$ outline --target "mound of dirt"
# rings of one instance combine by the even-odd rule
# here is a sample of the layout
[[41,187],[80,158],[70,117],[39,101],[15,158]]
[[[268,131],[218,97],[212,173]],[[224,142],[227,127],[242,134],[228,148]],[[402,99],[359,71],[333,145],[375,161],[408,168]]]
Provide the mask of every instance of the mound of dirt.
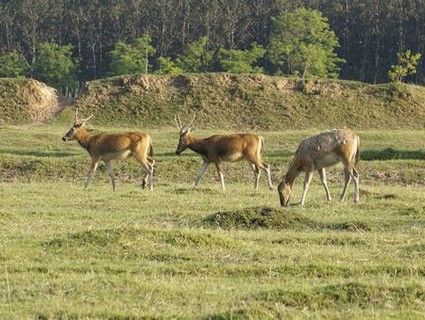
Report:
[[5,78],[0,80],[0,123],[7,124],[37,123],[42,122],[52,117],[59,111],[58,94],[56,89],[50,87],[45,84],[32,79],[9,79]]
[[300,214],[287,210],[277,209],[269,207],[252,207],[233,211],[215,213],[204,220],[205,224],[212,226],[216,226],[223,229],[242,228],[250,229],[265,228],[290,229],[304,229],[310,227],[317,227],[317,223],[312,220],[307,218]]

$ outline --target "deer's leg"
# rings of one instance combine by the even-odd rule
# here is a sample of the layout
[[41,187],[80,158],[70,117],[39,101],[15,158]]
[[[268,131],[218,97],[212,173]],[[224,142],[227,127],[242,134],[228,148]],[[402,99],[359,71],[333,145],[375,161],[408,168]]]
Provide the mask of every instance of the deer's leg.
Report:
[[208,162],[204,161],[200,168],[199,168],[196,179],[195,178],[194,186],[197,186],[202,176],[206,170],[208,168],[209,164]]
[[266,172],[267,176],[268,185],[270,190],[274,189],[273,188],[273,186],[271,178],[271,170],[270,165],[264,162],[262,162],[262,169]]
[[251,166],[254,174],[254,189],[257,190],[258,190],[258,188],[260,177],[261,172],[258,166],[252,163],[251,162]]
[[147,183],[149,183],[149,190],[153,190],[153,178],[154,168],[153,164],[146,162],[142,163],[142,165],[145,169],[147,172],[142,184],[142,187],[146,186]]
[[[149,157],[147,158],[148,164],[149,169],[147,174],[145,178],[145,182],[148,178],[149,180],[149,186],[150,190],[153,190],[153,181],[154,167],[155,161],[151,158]],[[146,182],[145,183],[146,185]]]
[[344,201],[348,185],[351,180],[351,170],[350,168],[346,166],[344,169],[344,181],[345,179],[343,190],[340,199],[340,201]]
[[133,154],[137,161],[142,165],[146,172],[146,174],[141,183],[142,189],[143,187],[144,189],[149,182],[149,189],[153,191],[153,173],[154,165],[155,161],[151,158],[149,157],[145,158],[137,154]]
[[113,189],[114,192],[115,190],[115,179],[114,175],[111,161],[106,161],[105,163],[107,168],[108,174],[110,177]]
[[98,162],[93,160],[92,159],[92,163],[87,175],[86,182],[85,180],[84,188],[87,188],[92,178],[92,176],[96,170],[98,165]]
[[153,167],[155,163],[155,160],[152,158],[148,156],[146,157],[148,164],[149,162],[149,165]]
[[220,164],[219,162],[215,162],[215,164],[219,178],[220,178],[221,185],[223,190],[225,190],[224,177],[221,169]]
[[260,160],[254,158],[247,160],[251,162],[254,173],[255,179],[255,190],[259,189],[258,188],[259,181],[260,177],[260,169],[264,170],[267,175],[267,179],[268,185],[271,191],[273,188],[273,186],[271,178],[271,172],[270,165]]
[[354,183],[354,200],[356,203],[359,202],[359,176],[358,172],[354,167],[352,170],[352,175]]
[[307,170],[305,174],[305,178],[303,186],[303,191],[302,195],[301,202],[300,201],[301,206],[304,206],[305,200],[309,185],[312,179],[313,175],[313,171],[311,170]]
[[327,201],[331,201],[332,200],[328,187],[327,183],[326,174],[325,168],[323,168],[318,170],[320,177],[322,183],[325,189],[326,194],[327,198]]

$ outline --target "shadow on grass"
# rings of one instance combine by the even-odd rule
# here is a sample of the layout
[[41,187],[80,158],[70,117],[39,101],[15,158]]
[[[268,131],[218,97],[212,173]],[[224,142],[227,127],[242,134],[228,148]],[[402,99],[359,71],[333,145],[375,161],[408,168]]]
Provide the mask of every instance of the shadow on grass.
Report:
[[391,148],[387,148],[382,150],[365,150],[361,151],[361,160],[367,161],[382,160],[425,160],[425,152],[420,150],[398,150]]
[[[281,318],[279,312],[266,306],[278,304],[290,309],[314,311],[326,309],[331,310],[341,310],[355,307],[363,309],[380,308],[386,308],[389,300],[400,308],[405,308],[413,310],[423,310],[422,306],[424,295],[422,286],[414,283],[392,285],[369,283],[365,283],[354,281],[343,283],[321,285],[306,289],[302,291],[291,288],[280,288],[263,291],[244,298],[247,303],[239,308],[221,313],[211,314],[201,319],[215,319],[213,320],[229,319],[270,318],[271,311],[275,318]],[[329,272],[338,274],[351,272],[345,267],[337,267],[325,265],[318,267],[318,275],[321,277]],[[298,273],[304,275],[311,270],[302,270],[302,267],[298,266]]]
[[191,187],[183,188],[178,188],[174,190],[175,194],[195,194],[193,195],[200,194],[217,194],[217,195],[221,194],[222,189],[220,188],[212,189],[214,188],[203,188],[192,186]]
[[16,150],[4,149],[0,149],[0,155],[13,155],[22,156],[43,157],[55,157],[60,158],[72,156],[76,155],[79,153],[67,151],[60,151],[28,150]]

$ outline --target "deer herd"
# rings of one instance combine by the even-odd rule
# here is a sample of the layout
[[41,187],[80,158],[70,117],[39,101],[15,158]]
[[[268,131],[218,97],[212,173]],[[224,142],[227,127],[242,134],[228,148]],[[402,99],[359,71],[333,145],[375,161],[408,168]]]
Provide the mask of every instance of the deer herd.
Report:
[[[359,175],[356,167],[360,157],[360,138],[348,128],[331,130],[305,139],[300,143],[293,159],[285,175],[277,188],[281,206],[288,206],[295,179],[304,171],[305,175],[300,205],[304,206],[307,191],[315,170],[317,170],[326,193],[327,200],[331,202],[331,196],[327,184],[325,168],[341,163],[344,167],[344,186],[339,200],[344,201],[349,181],[354,180],[354,201],[359,203]],[[268,187],[273,190],[270,165],[262,160],[264,145],[264,140],[262,136],[250,133],[242,133],[215,135],[205,138],[198,138],[192,135],[191,128],[196,116],[187,125],[183,126],[177,114],[174,119],[180,136],[175,154],[179,155],[188,148],[202,157],[203,161],[195,179],[194,185],[197,186],[203,174],[212,162],[215,166],[223,190],[225,190],[224,177],[220,164],[224,161],[232,162],[244,159],[251,165],[254,175],[254,190],[258,189],[261,170],[266,172]],[[74,123],[61,140],[65,141],[76,140],[89,154],[91,158],[91,165],[86,178],[84,189],[88,186],[100,161],[104,162],[111,180],[112,187],[115,192],[115,179],[112,166],[112,160],[124,160],[131,156],[135,158],[145,170],[146,174],[143,179],[141,186],[153,190],[153,181],[154,165],[152,140],[149,134],[140,132],[104,133],[93,135],[86,128],[86,123],[91,119],[93,115],[85,119],[79,119],[77,108]]]

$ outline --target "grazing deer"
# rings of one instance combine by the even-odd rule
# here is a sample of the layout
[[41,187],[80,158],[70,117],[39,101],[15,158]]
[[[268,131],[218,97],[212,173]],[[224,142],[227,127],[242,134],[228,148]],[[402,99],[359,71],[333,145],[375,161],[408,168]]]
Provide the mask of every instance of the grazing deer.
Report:
[[155,161],[151,158],[153,155],[152,141],[148,134],[140,132],[112,133],[103,133],[96,135],[92,135],[89,131],[85,129],[85,125],[89,119],[91,119],[93,115],[85,119],[78,119],[78,108],[75,115],[75,122],[68,132],[62,138],[63,141],[76,140],[83,148],[87,150],[91,157],[92,163],[88,172],[84,188],[88,186],[91,180],[93,174],[97,168],[99,162],[103,161],[106,165],[111,181],[114,192],[115,190],[115,179],[111,162],[113,160],[123,160],[133,155],[139,163],[143,166],[147,173],[141,184],[144,189],[148,182],[151,191],[153,188],[153,169]]
[[356,166],[360,157],[360,140],[358,136],[349,129],[336,129],[308,138],[301,142],[295,155],[284,178],[278,187],[280,202],[281,206],[288,206],[290,197],[295,179],[301,172],[305,172],[305,178],[303,187],[303,191],[300,204],[304,206],[306,195],[314,170],[318,170],[321,180],[326,192],[327,200],[331,202],[331,196],[327,185],[325,168],[340,163],[344,164],[345,182],[344,187],[339,201],[344,201],[348,185],[352,177],[354,181],[354,201],[359,202],[359,175]]
[[263,137],[253,134],[247,133],[243,133],[224,135],[214,135],[208,138],[202,139],[194,137],[191,133],[191,125],[195,119],[195,115],[189,124],[183,127],[178,116],[174,116],[177,127],[180,132],[180,139],[175,153],[179,155],[188,148],[201,155],[204,161],[197,173],[194,185],[197,186],[200,180],[210,163],[214,163],[216,167],[218,175],[220,179],[223,190],[225,190],[224,177],[220,165],[221,161],[235,161],[245,159],[250,163],[254,173],[255,182],[254,187],[257,191],[260,177],[260,169],[264,170],[267,174],[269,188],[272,189],[271,173],[270,166],[263,161],[261,156],[264,143]]

